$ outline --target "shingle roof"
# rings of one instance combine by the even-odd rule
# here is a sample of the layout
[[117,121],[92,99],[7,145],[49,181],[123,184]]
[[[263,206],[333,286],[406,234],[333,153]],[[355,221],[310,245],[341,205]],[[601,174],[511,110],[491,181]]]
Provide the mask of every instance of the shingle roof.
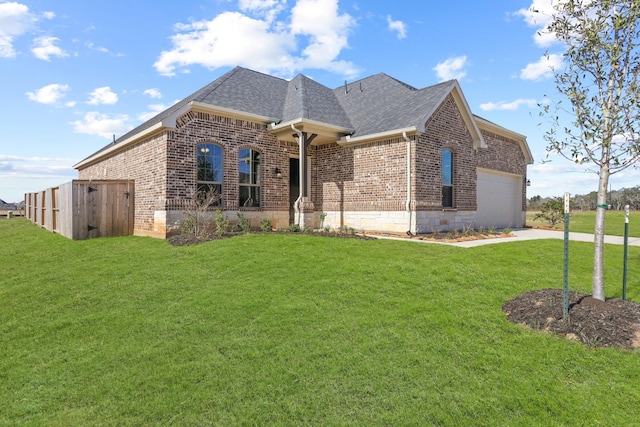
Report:
[[453,86],[454,81],[446,82],[420,90],[399,81],[383,73],[381,73],[333,90],[337,98],[343,108],[347,113],[355,129],[353,136],[359,136],[414,126],[419,127],[427,114],[433,112]]
[[352,127],[350,120],[346,112],[340,105],[334,91],[326,87],[303,75],[299,75],[292,79],[289,83],[282,121],[288,121],[302,118],[339,126],[350,128]]
[[[455,84],[453,80],[422,89],[417,89],[383,73],[377,74],[338,88],[331,89],[301,74],[289,81],[241,67],[235,67],[214,81],[117,139],[115,145],[127,140],[161,122],[194,101],[272,119],[275,123],[299,119],[307,119],[330,125],[353,130],[352,136],[361,136],[411,127],[420,128],[428,117],[442,101]],[[112,143],[87,158],[94,156],[114,145]]]
[[377,74],[332,90],[301,74],[289,81],[241,67],[236,67],[214,81],[116,140],[124,140],[161,121],[186,105],[194,101],[243,112],[273,118],[277,121],[288,121],[302,118],[352,129],[357,136],[420,125],[419,121],[425,119],[425,114],[433,111],[451,89],[454,83],[449,81],[422,89],[417,89],[383,73]]

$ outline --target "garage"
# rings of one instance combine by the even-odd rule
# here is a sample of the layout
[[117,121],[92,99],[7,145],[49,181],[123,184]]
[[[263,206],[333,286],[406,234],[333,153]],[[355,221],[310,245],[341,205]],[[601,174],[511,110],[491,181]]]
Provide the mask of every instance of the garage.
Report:
[[522,226],[522,176],[498,172],[486,169],[477,168],[477,227],[481,226],[487,228],[491,227],[502,228],[508,227],[513,228]]

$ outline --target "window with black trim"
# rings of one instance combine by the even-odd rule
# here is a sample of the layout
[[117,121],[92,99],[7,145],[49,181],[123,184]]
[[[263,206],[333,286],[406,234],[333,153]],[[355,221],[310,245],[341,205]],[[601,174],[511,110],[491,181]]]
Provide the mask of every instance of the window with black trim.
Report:
[[240,207],[260,207],[260,161],[261,157],[260,152],[250,149],[241,149],[239,153],[239,201]]
[[442,152],[442,208],[453,208],[454,206],[453,175],[453,152],[448,149],[443,149]]
[[199,144],[197,147],[197,185],[198,197],[209,198],[211,202],[209,206],[220,206],[222,198],[223,170],[223,148],[215,144]]

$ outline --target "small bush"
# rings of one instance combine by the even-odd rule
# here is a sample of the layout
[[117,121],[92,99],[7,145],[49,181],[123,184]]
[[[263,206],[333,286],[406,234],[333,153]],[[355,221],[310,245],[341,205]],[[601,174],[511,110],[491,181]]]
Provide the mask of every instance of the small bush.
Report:
[[225,213],[221,210],[217,210],[215,213],[215,217],[216,233],[220,235],[222,235],[228,232],[229,230],[229,222],[225,215]]
[[541,208],[541,212],[535,215],[534,220],[542,219],[548,222],[551,227],[553,227],[563,219],[564,215],[564,199],[560,197],[556,197],[549,200],[543,204]]
[[263,232],[273,231],[272,230],[272,226],[270,221],[268,218],[264,218],[261,220],[260,227]]
[[213,223],[210,215],[209,208],[219,202],[221,196],[214,190],[209,191],[203,190],[198,191],[194,190],[190,195],[190,202],[185,210],[182,225],[182,233],[187,234],[194,234],[201,237],[206,236],[213,228]]
[[292,232],[300,232],[302,231],[299,225],[297,224],[290,224],[287,229],[287,231]]
[[237,216],[239,221],[239,224],[238,224],[240,228],[244,233],[248,233],[250,231],[251,223],[250,225],[250,220],[241,212],[237,212]]

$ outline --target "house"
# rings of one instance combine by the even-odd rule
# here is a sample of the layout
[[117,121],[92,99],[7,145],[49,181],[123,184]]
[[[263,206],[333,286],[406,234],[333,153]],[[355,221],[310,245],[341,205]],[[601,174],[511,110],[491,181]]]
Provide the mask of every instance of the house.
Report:
[[238,66],[75,165],[81,180],[135,180],[135,234],[165,237],[180,230],[183,213],[197,189],[213,190],[221,196],[213,208],[223,210],[231,220],[239,210],[256,225],[266,217],[276,229],[295,223],[307,228],[321,226],[334,228],[345,227],[370,231],[424,233],[471,227],[521,227],[525,220],[527,165],[533,161],[525,136],[473,115],[456,80],[418,89],[382,73],[331,89],[301,74],[289,81]]

